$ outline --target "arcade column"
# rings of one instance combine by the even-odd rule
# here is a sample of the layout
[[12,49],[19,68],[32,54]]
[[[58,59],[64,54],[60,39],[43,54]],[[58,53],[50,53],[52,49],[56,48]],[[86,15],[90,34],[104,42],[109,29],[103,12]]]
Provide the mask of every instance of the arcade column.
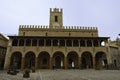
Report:
[[24,60],[25,62],[24,57],[22,57],[21,62],[21,70],[25,69],[24,68]]

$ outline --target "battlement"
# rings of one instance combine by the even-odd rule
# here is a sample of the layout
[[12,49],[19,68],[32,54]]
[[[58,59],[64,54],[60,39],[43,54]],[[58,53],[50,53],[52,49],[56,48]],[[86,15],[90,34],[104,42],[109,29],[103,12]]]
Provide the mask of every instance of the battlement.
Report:
[[24,28],[37,28],[35,29],[40,28],[49,28],[49,26],[37,25],[19,25],[19,29]]
[[[98,30],[97,27],[93,27],[79,26],[63,26],[62,30],[63,29],[69,30],[67,29],[72,30],[96,30],[94,31]],[[19,25],[19,29],[29,29],[27,28],[31,29],[29,28],[34,29],[50,29],[49,26],[39,25]],[[52,28],[55,29],[56,29],[56,28]],[[58,29],[59,28],[57,28],[57,29]]]
[[63,11],[62,8],[50,8],[50,12],[62,12]]
[[84,30],[98,30],[97,27],[92,27],[80,26],[63,26],[64,29],[71,29]]

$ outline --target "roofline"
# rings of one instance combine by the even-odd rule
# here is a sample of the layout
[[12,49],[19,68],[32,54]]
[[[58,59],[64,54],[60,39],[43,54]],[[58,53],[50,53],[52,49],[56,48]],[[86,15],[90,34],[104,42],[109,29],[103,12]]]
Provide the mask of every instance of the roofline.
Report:
[[0,34],[3,38],[2,39],[4,38],[4,40],[8,41],[8,40],[4,35],[0,33]]
[[94,38],[98,38],[101,39],[99,38],[108,39],[111,37],[80,37],[68,36],[7,36],[10,38],[92,38],[90,39]]
[[118,47],[116,46],[109,46],[109,47],[118,49]]

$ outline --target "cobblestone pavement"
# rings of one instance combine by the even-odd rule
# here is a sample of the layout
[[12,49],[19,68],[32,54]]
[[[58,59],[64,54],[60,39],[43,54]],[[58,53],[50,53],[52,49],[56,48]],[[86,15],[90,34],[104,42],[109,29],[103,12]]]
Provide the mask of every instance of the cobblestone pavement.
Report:
[[85,70],[61,70],[57,69],[59,70],[39,70],[34,73],[30,73],[30,78],[26,79],[23,78],[23,76],[22,72],[20,72],[16,75],[15,76],[13,75],[6,74],[8,73],[5,71],[0,71],[0,80],[120,80],[120,70],[95,70],[91,69]]

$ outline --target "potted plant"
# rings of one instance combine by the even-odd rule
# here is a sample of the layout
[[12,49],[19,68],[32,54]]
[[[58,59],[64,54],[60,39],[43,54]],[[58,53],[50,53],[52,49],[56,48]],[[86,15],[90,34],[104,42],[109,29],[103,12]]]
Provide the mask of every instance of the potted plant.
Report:
[[25,78],[29,78],[30,76],[30,69],[26,68],[28,69],[25,69],[23,76]]

